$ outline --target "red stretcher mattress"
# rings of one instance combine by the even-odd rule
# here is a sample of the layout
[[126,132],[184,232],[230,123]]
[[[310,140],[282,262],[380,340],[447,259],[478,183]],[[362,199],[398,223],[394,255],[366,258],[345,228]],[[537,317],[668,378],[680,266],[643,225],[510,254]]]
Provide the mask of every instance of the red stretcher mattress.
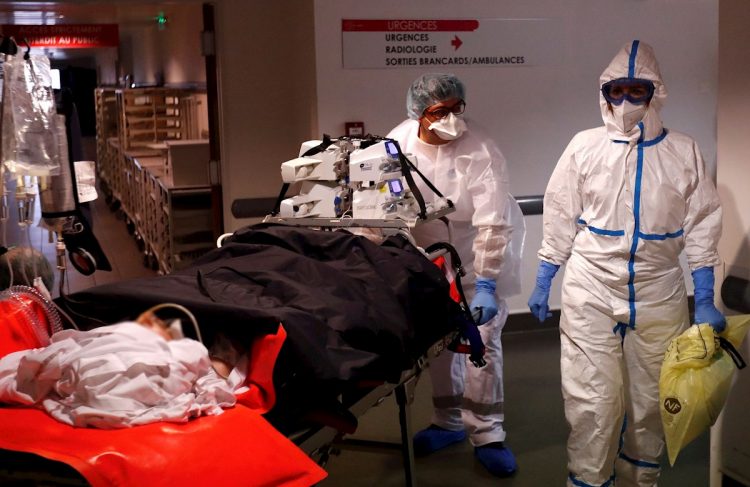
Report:
[[[269,410],[275,400],[272,378],[274,363],[287,334],[280,325],[277,335],[267,335],[257,339],[251,351],[248,379],[249,391],[238,397],[238,404],[220,415],[200,417],[183,424],[157,423],[125,429],[107,430],[73,427],[56,421],[41,410],[28,408],[0,407],[0,448],[36,454],[49,459],[65,463],[76,469],[92,486],[172,486],[179,485],[202,486],[311,486],[326,477],[326,473],[303,452],[265,420],[261,414]],[[33,346],[21,320],[13,319],[13,313],[2,312],[0,316],[0,335],[3,354]]]

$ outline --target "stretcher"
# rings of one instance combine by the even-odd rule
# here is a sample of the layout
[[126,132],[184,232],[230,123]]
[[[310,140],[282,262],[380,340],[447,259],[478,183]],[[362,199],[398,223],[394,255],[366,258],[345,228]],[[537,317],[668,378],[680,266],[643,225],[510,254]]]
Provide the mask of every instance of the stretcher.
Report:
[[[277,333],[257,339],[249,354],[248,390],[238,397],[238,405],[217,416],[206,416],[184,423],[154,423],[137,427],[114,430],[76,428],[56,421],[40,409],[0,406],[0,483],[23,482],[47,485],[87,485],[100,486],[123,485],[163,486],[184,485],[271,485],[310,486],[327,476],[313,461],[262,417],[275,401],[272,379],[273,365],[287,336],[282,326]],[[29,336],[26,325],[9,319],[7,313],[0,322],[3,332],[3,352],[8,353],[34,344],[35,337]]]
[[[270,326],[268,320],[261,319],[252,343],[249,373],[252,388],[240,398],[237,406],[216,417],[202,417],[184,424],[158,423],[121,430],[76,429],[54,421],[40,410],[0,407],[0,475],[13,473],[8,466],[22,452],[69,465],[83,482],[96,485],[313,485],[325,477],[324,465],[332,452],[340,448],[383,448],[401,452],[407,486],[415,486],[414,457],[411,443],[410,406],[414,387],[427,362],[432,343],[441,340],[452,328],[439,327],[424,338],[418,329],[401,330],[389,323],[389,333],[404,333],[405,341],[398,354],[389,353],[390,347],[399,347],[389,336],[377,335],[383,346],[380,354],[352,352],[355,363],[362,356],[374,355],[371,366],[358,369],[346,363],[335,371],[347,380],[334,380],[324,375],[314,386],[323,385],[331,396],[330,402],[318,401],[299,416],[283,405],[296,406],[294,395],[290,396],[278,377],[296,346],[290,335],[301,341],[290,311],[288,324]],[[116,308],[121,312],[133,309],[134,302],[146,307],[166,298],[153,293],[155,289],[170,290],[179,298],[185,290],[174,286],[185,281],[186,272],[113,288],[95,289],[73,296],[72,303],[100,303],[99,310],[87,305],[87,313],[101,321],[115,322],[117,318],[105,313]],[[391,395],[398,403],[402,442],[395,444],[351,440],[346,436],[356,431],[356,418]],[[224,322],[237,314],[236,299],[227,298],[228,304],[220,307],[214,300],[197,309],[197,317],[215,316],[215,321],[228,326],[233,323]],[[196,275],[211,275],[211,269],[225,269],[209,259]],[[25,474],[40,475],[39,469],[49,469],[32,463]],[[211,282],[201,281],[203,287],[198,295],[212,294]],[[378,266],[385,266],[384,276],[392,276],[397,270],[388,268],[386,262],[378,261]],[[417,268],[409,271],[422,280],[425,269]],[[396,310],[382,302],[384,317]],[[285,242],[297,239],[285,230],[281,231]],[[408,267],[419,261],[412,258],[407,247]],[[261,235],[263,242],[275,235],[272,231]],[[353,329],[354,342],[365,331]],[[266,318],[262,310],[250,313],[257,318]],[[67,310],[79,314],[82,309],[71,305]],[[435,287],[436,292],[448,294],[447,287]],[[320,372],[325,375],[330,369],[320,365]],[[225,251],[233,255],[238,250],[229,248]],[[201,331],[210,338],[209,328]]]

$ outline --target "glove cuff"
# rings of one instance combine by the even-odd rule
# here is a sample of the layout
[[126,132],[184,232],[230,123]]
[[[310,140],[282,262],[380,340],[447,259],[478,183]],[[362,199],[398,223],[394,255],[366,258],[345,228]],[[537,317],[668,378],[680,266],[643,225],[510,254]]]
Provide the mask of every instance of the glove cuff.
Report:
[[696,303],[709,303],[714,304],[714,286],[715,282],[714,271],[712,267],[702,267],[691,272],[694,285],[694,299]]
[[476,292],[486,292],[490,294],[494,295],[496,290],[496,279],[488,278],[477,276],[475,282],[475,288]]
[[541,288],[545,290],[550,290],[552,280],[558,271],[560,266],[541,260],[539,264],[538,269],[536,280],[536,285]]

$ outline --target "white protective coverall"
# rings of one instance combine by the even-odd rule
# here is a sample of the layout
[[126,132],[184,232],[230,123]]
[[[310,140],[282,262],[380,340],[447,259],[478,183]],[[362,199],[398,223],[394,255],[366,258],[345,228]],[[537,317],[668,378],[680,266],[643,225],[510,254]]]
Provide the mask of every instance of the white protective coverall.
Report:
[[691,137],[662,127],[659,111],[667,95],[652,48],[635,40],[625,45],[601,75],[600,84],[622,77],[651,79],[656,89],[643,119],[628,134],[619,130],[601,93],[600,104],[605,126],[583,131],[575,135],[562,155],[549,181],[544,200],[544,236],[539,258],[557,265],[567,264],[562,286],[561,343],[561,367],[565,414],[572,430],[568,440],[569,473],[568,484],[578,486],[625,485],[654,486],[660,473],[659,461],[665,445],[658,407],[658,382],[663,355],[670,341],[690,325],[683,273],[677,259],[684,248],[691,270],[721,263],[716,249],[721,230],[721,210],[716,188],[707,173],[698,146]]
[[[461,281],[469,302],[473,296],[475,275],[497,279],[498,315],[478,328],[486,348],[485,358],[487,365],[480,369],[470,364],[466,355],[445,351],[430,363],[430,371],[433,387],[433,424],[455,432],[466,428],[474,447],[505,440],[504,428],[501,332],[509,312],[503,299],[521,291],[515,285],[504,285],[503,274],[514,264],[506,261],[506,249],[514,245],[510,240],[512,230],[515,244],[516,261],[520,261],[517,238],[522,244],[524,233],[522,216],[515,200],[509,196],[509,185],[505,158],[490,138],[482,134],[469,122],[469,129],[457,139],[443,145],[431,145],[419,139],[419,121],[406,119],[386,136],[398,141],[403,153],[415,156],[418,169],[443,195],[454,203],[456,211],[448,215],[451,230],[441,221],[436,220],[416,227],[412,233],[419,246],[425,247],[436,242],[450,242],[457,250],[467,274]],[[416,173],[414,178],[427,203],[437,198]],[[520,229],[511,228],[510,221],[520,221]]]

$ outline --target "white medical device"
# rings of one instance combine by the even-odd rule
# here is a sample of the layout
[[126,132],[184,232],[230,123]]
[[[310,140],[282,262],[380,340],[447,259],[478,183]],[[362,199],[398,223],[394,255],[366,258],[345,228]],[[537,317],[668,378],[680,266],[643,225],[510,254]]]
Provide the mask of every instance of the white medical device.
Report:
[[334,217],[336,213],[336,207],[337,202],[344,190],[334,182],[314,182],[306,181],[302,183],[299,195],[283,200],[280,207],[279,216],[288,218],[311,217]]
[[452,211],[452,205],[442,197],[435,199],[436,203],[426,203],[421,197],[417,198],[408,181],[414,181],[415,175],[410,172],[417,166],[416,158],[408,154],[403,154],[395,140],[374,137],[358,139],[348,138],[306,141],[301,146],[298,158],[281,163],[281,174],[285,187],[294,183],[300,183],[298,195],[279,201],[277,216],[281,218],[320,218],[375,221],[400,220],[413,227],[420,219],[441,210],[445,213]]
[[300,152],[300,156],[294,159],[282,163],[281,168],[282,179],[284,183],[291,183],[306,180],[337,181],[343,171],[343,165],[345,160],[346,154],[340,146],[330,146],[325,150],[310,156],[303,155],[311,149],[310,145],[316,143],[313,147],[320,144],[320,141],[310,141],[303,144]]
[[[390,140],[386,140],[363,149],[356,149],[349,155],[349,180],[353,182],[379,182],[384,180],[384,174],[400,173],[401,169],[401,162],[399,158],[399,150],[394,141]],[[390,179],[394,179],[391,175]]]

